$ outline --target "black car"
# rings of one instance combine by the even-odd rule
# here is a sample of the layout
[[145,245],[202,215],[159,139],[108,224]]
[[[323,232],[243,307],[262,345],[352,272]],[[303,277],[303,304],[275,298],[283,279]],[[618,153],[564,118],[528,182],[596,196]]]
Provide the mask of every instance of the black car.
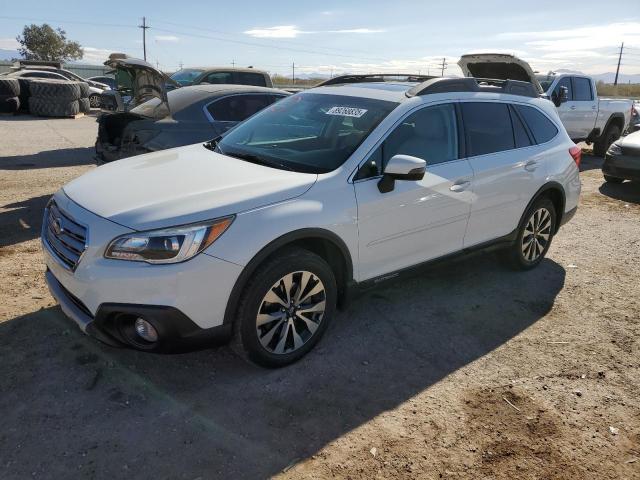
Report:
[[612,144],[606,153],[602,169],[604,175],[605,181],[612,183],[621,183],[625,180],[640,181],[640,130],[619,139]]
[[289,94],[279,89],[237,85],[199,85],[176,89],[166,93],[161,97],[154,97],[126,112],[103,113],[98,120],[99,124],[98,136],[96,142],[96,159],[99,164],[144,153],[207,141],[220,135],[233,126]]

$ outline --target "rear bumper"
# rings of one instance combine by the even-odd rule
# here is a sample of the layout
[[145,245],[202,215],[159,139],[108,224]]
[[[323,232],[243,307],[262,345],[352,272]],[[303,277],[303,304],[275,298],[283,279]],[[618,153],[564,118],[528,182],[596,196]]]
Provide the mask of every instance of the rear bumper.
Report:
[[602,168],[603,175],[604,174],[612,177],[630,180],[640,180],[640,156],[623,155],[614,156],[606,155]]
[[[147,305],[108,303],[100,305],[95,317],[78,298],[74,296],[59,282],[51,271],[47,269],[45,276],[46,282],[52,295],[56,299],[64,313],[77,324],[82,331],[108,345],[120,347],[127,347],[158,352],[172,352],[225,343],[231,338],[231,324],[205,329],[198,326],[182,312],[175,307]],[[159,341],[151,347],[141,345],[128,337],[121,325],[122,320],[141,317],[153,325],[158,333]]]

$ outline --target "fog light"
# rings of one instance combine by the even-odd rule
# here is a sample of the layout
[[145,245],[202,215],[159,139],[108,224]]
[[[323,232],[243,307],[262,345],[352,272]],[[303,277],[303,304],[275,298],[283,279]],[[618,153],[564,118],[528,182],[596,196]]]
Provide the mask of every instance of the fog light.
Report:
[[142,318],[137,318],[134,324],[135,330],[138,336],[144,340],[148,342],[153,343],[158,340],[158,335],[157,331],[152,324]]

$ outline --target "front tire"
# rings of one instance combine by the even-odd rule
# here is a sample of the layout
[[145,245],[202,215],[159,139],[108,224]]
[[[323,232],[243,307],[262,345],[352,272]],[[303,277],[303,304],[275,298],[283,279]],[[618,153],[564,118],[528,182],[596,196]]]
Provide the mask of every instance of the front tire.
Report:
[[335,313],[337,294],[335,275],[327,263],[319,256],[309,251],[299,248],[290,248],[272,257],[259,267],[247,285],[240,299],[234,329],[233,349],[242,357],[262,366],[274,368],[284,366],[295,362],[311,350],[320,339]]
[[620,138],[621,132],[619,128],[615,125],[610,125],[600,139],[594,143],[593,152],[595,156],[604,157],[608,149],[613,142]]
[[521,222],[516,241],[509,249],[507,253],[507,257],[511,266],[518,270],[528,270],[537,266],[542,260],[546,254],[550,246],[555,231],[557,216],[554,205],[548,197],[542,197],[535,201],[532,206],[528,209]]

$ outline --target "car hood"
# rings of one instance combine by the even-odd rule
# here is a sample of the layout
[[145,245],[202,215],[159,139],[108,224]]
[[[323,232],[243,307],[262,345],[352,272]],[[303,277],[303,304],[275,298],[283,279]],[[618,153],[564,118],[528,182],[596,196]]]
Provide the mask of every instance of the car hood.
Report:
[[539,93],[542,94],[543,90],[533,71],[527,62],[511,54],[485,53],[480,53],[476,54],[467,54],[462,56],[458,62],[458,65],[466,77],[508,80],[517,80],[532,83]]
[[161,151],[121,160],[99,167],[67,184],[63,189],[67,196],[82,207],[102,217],[134,230],[145,230],[173,226],[208,220],[280,202],[302,195],[315,183],[318,175],[293,172],[262,166],[212,152],[199,144]]
[[626,148],[631,148],[631,149],[640,151],[640,131],[629,134],[615,142]]

